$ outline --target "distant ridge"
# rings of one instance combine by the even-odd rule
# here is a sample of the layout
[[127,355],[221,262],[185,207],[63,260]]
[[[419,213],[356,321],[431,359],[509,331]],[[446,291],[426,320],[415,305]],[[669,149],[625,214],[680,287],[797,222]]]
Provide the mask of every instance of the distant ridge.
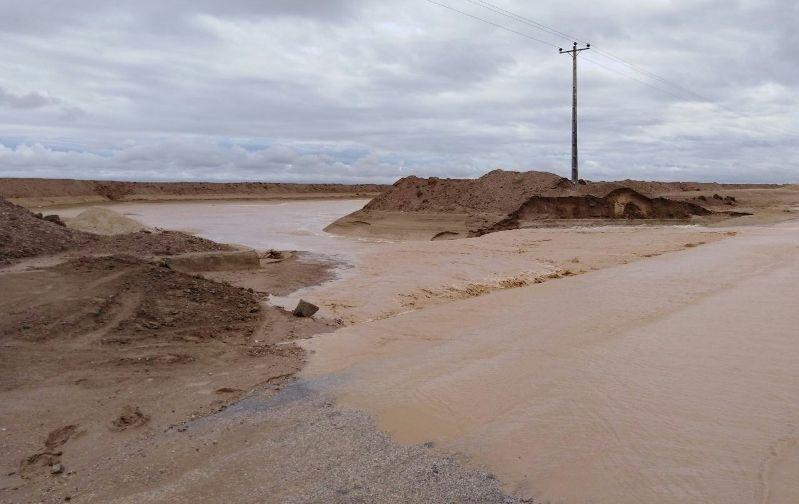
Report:
[[297,197],[306,198],[373,197],[391,186],[375,184],[308,184],[245,182],[235,183],[185,182],[130,182],[63,179],[13,178],[1,178],[0,183],[0,196],[23,206],[43,206],[114,201],[179,200],[204,199],[264,199]]

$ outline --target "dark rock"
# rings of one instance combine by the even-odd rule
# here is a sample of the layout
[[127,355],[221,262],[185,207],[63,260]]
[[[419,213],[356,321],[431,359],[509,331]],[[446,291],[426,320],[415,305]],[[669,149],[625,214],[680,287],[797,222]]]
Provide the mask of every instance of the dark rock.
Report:
[[65,226],[65,224],[58,215],[53,214],[51,215],[47,215],[43,217],[44,220],[58,225],[61,226]]
[[301,299],[293,311],[293,315],[299,317],[312,317],[319,309],[319,307],[311,303],[305,301]]

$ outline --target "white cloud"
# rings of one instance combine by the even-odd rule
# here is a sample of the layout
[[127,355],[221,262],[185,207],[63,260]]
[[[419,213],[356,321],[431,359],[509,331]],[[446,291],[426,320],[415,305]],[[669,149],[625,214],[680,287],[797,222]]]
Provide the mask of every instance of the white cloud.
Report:
[[[1,176],[24,175],[123,178],[389,181],[403,175],[473,176],[497,167],[569,172],[570,61],[552,49],[421,0],[379,2],[375,0],[247,1],[107,2],[76,0],[70,9],[53,9],[53,2],[0,2],[0,80]],[[591,40],[597,46],[708,96],[709,102],[689,98],[679,89],[637,73],[593,51],[581,64],[581,148],[585,178],[617,178],[779,181],[799,179],[794,147],[799,129],[799,67],[771,48],[797,38],[792,20],[799,18],[799,6],[785,0],[743,2],[679,0],[642,4],[628,0],[577,1],[567,10],[555,4],[494,0],[497,4]],[[558,44],[565,42],[462,0],[440,0],[450,5]],[[614,73],[629,74],[684,98],[680,99]]]

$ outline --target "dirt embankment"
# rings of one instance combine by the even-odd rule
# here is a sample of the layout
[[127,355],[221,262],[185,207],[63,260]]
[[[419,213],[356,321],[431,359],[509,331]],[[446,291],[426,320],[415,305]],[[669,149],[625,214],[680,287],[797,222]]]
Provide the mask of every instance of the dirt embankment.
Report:
[[39,214],[35,214],[24,208],[0,198],[0,265],[24,258],[67,252],[73,252],[77,254],[109,254],[122,253],[146,257],[184,253],[223,250],[231,250],[230,246],[180,232],[164,231],[153,232],[145,231],[110,236],[98,235],[69,228],[55,221],[47,220]]
[[738,205],[735,197],[717,194],[745,189],[772,190],[782,186],[678,182],[650,182],[629,180],[614,182],[599,182],[581,181],[577,184],[552,173],[531,171],[524,173],[496,170],[476,179],[449,179],[406,177],[396,182],[392,188],[376,197],[362,209],[333,223],[328,230],[334,233],[428,239],[457,238],[482,234],[493,230],[510,229],[523,225],[523,221],[546,221],[564,219],[642,219],[657,220],[688,219],[717,212],[728,212]]
[[106,181],[57,179],[2,178],[0,182],[0,196],[27,207],[44,207],[48,206],[97,202],[146,200],[239,199],[316,198],[356,197],[372,197],[387,189],[388,186],[373,184],[307,184],[247,182],[231,183],[178,182],[170,183]]
[[693,203],[672,200],[662,197],[650,198],[628,188],[620,188],[612,191],[603,198],[591,195],[579,196],[532,196],[506,218],[489,227],[477,230],[472,234],[477,236],[492,232],[513,229],[528,226],[538,221],[554,220],[589,219],[647,219],[670,220],[688,220],[695,216],[706,216],[712,214],[710,210]]

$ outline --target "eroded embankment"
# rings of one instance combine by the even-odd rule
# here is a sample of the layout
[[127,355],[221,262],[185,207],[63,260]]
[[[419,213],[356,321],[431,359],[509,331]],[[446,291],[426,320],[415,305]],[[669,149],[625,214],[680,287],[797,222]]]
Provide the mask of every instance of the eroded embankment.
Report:
[[689,220],[693,217],[711,215],[711,211],[694,203],[675,201],[663,197],[650,198],[629,188],[619,188],[602,197],[590,195],[578,196],[532,196],[506,218],[486,228],[475,231],[474,236],[497,231],[515,229],[537,222],[549,220],[618,219],[637,220],[641,219],[660,220]]
[[479,235],[495,231],[524,227],[528,224],[557,223],[580,220],[623,221],[685,221],[712,217],[727,218],[739,215],[729,210],[737,205],[736,198],[715,193],[709,198],[702,191],[736,190],[746,186],[716,184],[648,182],[627,180],[619,182],[581,182],[577,184],[551,173],[541,172],[509,172],[496,170],[476,179],[446,179],[409,177],[399,180],[388,190],[373,199],[364,208],[338,220],[325,229],[330,232],[349,235],[407,239],[453,239]]

